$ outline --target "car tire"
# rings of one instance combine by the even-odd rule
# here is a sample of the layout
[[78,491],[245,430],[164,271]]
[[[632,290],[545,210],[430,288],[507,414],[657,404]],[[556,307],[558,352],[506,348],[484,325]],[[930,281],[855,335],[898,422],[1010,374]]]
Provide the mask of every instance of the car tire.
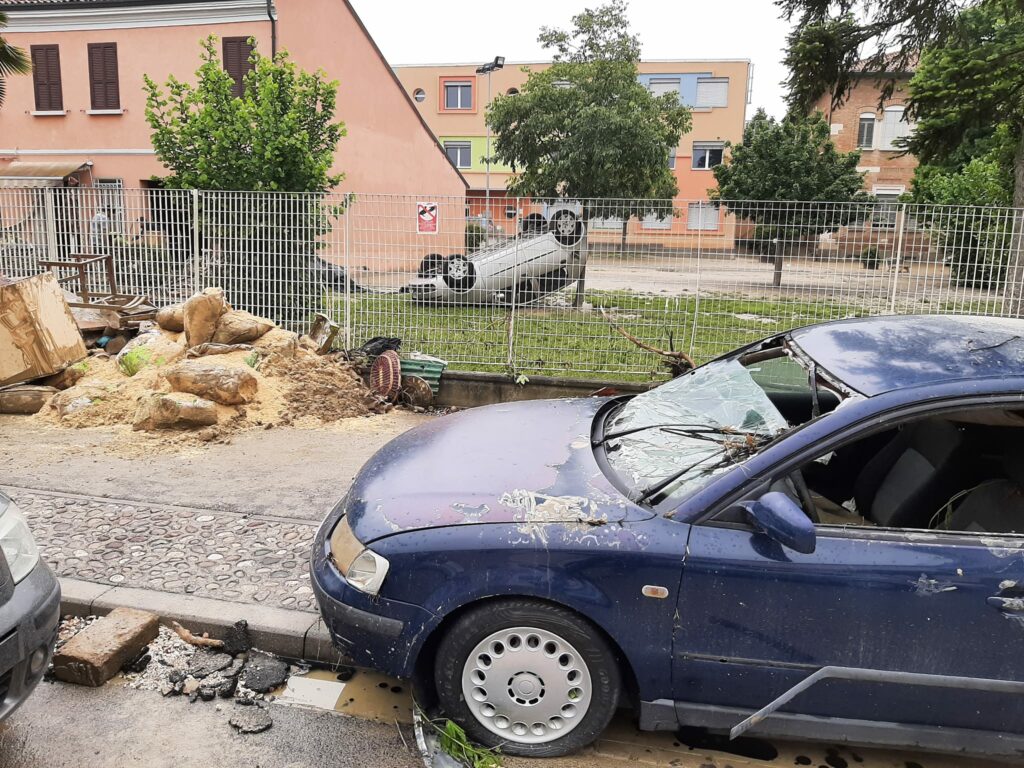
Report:
[[424,257],[419,267],[417,274],[418,278],[427,278],[434,277],[443,273],[445,261],[444,257],[438,253],[431,253]]
[[573,211],[562,209],[553,214],[549,223],[549,230],[560,245],[567,247],[573,247],[581,241],[583,236],[583,226],[578,216]]
[[450,289],[456,292],[464,292],[470,290],[476,281],[476,268],[472,261],[462,254],[451,254],[443,265],[442,277]]
[[569,754],[590,744],[604,731],[616,710],[621,690],[621,676],[615,655],[599,631],[574,612],[559,606],[527,599],[505,599],[484,604],[461,615],[440,641],[435,661],[434,678],[442,714],[460,724],[472,740],[491,747],[499,746],[505,754],[533,757],[555,757]]
[[521,231],[525,235],[531,235],[542,234],[547,229],[547,223],[543,215],[539,213],[530,213],[522,220]]

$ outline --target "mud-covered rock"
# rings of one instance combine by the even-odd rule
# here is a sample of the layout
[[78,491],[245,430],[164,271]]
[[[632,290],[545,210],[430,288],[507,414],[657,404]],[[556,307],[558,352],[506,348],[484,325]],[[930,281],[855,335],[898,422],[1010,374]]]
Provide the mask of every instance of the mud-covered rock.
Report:
[[139,400],[133,423],[134,430],[187,429],[209,426],[217,423],[218,416],[214,402],[190,394],[173,392],[174,393],[154,393]]
[[255,349],[269,356],[275,355],[285,358],[291,358],[296,355],[298,348],[298,334],[279,328],[273,328],[253,343]]
[[173,332],[180,332],[184,331],[184,305],[181,303],[166,306],[158,310],[155,317],[157,325],[165,330]]
[[38,413],[46,404],[51,397],[58,392],[57,388],[49,386],[19,384],[5,389],[0,389],[0,414],[16,414],[25,415]]
[[183,325],[187,346],[191,347],[212,341],[221,317],[230,309],[221,288],[211,287],[190,297],[183,305]]
[[175,391],[189,393],[226,405],[237,405],[251,402],[255,399],[258,383],[256,377],[246,368],[229,366],[202,359],[195,359],[181,362],[165,372],[164,376]]
[[184,346],[158,331],[150,331],[140,334],[126,344],[116,356],[116,361],[122,372],[130,376],[132,371],[148,366],[161,366],[170,364],[175,362],[184,356],[186,350]]
[[48,402],[47,407],[55,411],[63,418],[88,408],[95,403],[111,396],[116,391],[116,386],[98,384],[92,385],[80,384],[52,395]]
[[221,316],[212,340],[214,343],[227,344],[236,344],[254,342],[276,326],[273,322],[242,310],[231,310]]

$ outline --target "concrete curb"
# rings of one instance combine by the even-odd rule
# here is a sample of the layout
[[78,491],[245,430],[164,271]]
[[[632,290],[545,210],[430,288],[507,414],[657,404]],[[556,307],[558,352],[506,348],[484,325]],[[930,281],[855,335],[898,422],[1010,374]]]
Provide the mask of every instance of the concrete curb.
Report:
[[318,614],[137,588],[112,586],[74,579],[61,578],[61,615],[105,615],[118,606],[150,611],[159,615],[162,622],[177,621],[196,634],[208,632],[212,638],[223,637],[224,631],[241,618],[247,621],[255,646],[265,651],[293,659],[303,659],[331,665],[343,663],[340,654],[333,646],[326,628]]

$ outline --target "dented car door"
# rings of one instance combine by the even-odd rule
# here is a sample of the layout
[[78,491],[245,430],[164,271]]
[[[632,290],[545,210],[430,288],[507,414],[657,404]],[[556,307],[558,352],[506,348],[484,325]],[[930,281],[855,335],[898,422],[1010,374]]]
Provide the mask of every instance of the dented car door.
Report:
[[[1024,696],[988,690],[971,690],[962,679],[1024,681],[1019,655],[1024,639],[1024,537],[818,525],[816,550],[810,555],[791,551],[743,524],[710,522],[692,528],[684,569],[674,650],[677,713],[684,724],[699,716],[689,703],[721,708],[723,726],[765,706],[825,666],[849,669],[899,673],[890,681],[825,678],[780,708],[774,723],[805,715],[853,720],[898,723],[910,729],[959,728],[1021,733],[1024,728]],[[896,680],[903,673],[949,677],[950,687],[927,687]],[[927,743],[911,734],[912,743]]]

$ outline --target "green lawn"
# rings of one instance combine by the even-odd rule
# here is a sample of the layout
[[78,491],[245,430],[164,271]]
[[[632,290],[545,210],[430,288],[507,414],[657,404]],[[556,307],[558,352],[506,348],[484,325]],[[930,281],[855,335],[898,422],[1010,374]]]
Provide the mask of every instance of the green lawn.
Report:
[[[351,299],[352,341],[356,346],[372,336],[401,336],[403,352],[416,350],[448,360],[453,369],[560,375],[619,380],[647,380],[664,377],[664,370],[655,355],[643,351],[614,331],[598,310],[603,307],[627,331],[650,344],[665,349],[670,347],[690,353],[700,363],[732,348],[798,325],[866,313],[862,307],[848,304],[828,304],[794,300],[760,300],[726,297],[683,297],[662,297],[626,292],[589,292],[587,299],[592,308],[550,307],[518,307],[513,320],[505,307],[419,306],[405,294],[354,294]],[[343,302],[339,298],[335,306],[338,318],[344,320]],[[513,360],[509,366],[509,335],[513,338]],[[560,294],[570,303],[573,294]]]

